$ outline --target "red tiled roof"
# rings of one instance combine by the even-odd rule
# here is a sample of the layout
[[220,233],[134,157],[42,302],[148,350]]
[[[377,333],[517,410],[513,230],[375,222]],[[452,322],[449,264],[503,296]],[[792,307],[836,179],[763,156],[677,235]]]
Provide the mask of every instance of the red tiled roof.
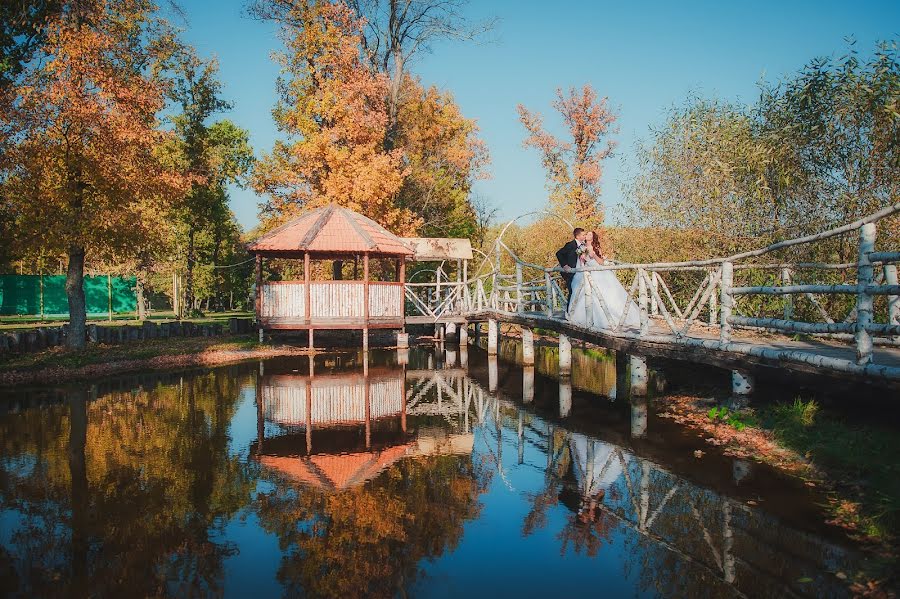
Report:
[[350,453],[335,455],[321,454],[308,457],[296,457],[260,456],[259,461],[264,466],[275,470],[302,483],[330,490],[342,490],[364,482],[375,477],[383,470],[408,454],[411,445],[405,444],[374,452]]
[[400,255],[412,255],[413,251],[399,238],[371,219],[336,204],[310,211],[269,232],[248,246],[250,252],[274,252],[297,251],[323,252],[370,253]]

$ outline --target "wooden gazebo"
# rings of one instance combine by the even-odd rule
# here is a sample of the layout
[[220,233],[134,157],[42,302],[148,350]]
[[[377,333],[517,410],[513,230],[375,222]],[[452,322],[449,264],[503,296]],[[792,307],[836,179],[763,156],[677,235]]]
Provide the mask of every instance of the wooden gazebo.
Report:
[[[404,300],[405,260],[414,253],[403,241],[372,220],[348,209],[333,204],[306,213],[269,232],[248,246],[249,252],[256,257],[256,288],[255,311],[261,338],[264,330],[309,330],[309,346],[313,347],[313,330],[318,329],[359,329],[363,331],[363,345],[368,347],[368,330],[372,328],[404,329]],[[343,280],[339,268],[335,268],[333,280],[311,280],[311,260],[358,261],[362,257],[363,276],[361,280]],[[303,280],[262,282],[263,258],[303,259]],[[370,281],[370,262],[371,258],[390,259],[394,264],[393,281]]]

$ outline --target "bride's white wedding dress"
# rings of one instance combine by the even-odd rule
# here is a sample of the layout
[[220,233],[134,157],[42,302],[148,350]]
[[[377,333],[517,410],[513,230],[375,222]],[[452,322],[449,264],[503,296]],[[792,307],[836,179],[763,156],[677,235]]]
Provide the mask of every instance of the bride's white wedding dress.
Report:
[[[623,328],[636,328],[640,326],[640,313],[638,307],[633,301],[629,302],[627,292],[612,270],[604,271],[582,271],[576,272],[572,281],[572,293],[567,314],[567,320],[574,324],[592,329],[613,329],[618,325],[627,306],[627,313]],[[590,267],[601,266],[589,256],[583,266]],[[601,305],[601,298],[606,307],[606,312]]]

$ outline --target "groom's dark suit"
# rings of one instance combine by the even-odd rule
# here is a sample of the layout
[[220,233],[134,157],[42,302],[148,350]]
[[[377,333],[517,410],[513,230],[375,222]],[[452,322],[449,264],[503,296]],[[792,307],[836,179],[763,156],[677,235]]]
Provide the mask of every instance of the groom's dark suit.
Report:
[[[561,267],[568,266],[576,269],[578,261],[578,256],[577,251],[578,247],[578,243],[574,238],[557,251],[556,256]],[[572,281],[574,277],[574,273],[568,273],[564,272],[560,274],[566,283],[568,292],[567,301],[567,309],[572,293]]]

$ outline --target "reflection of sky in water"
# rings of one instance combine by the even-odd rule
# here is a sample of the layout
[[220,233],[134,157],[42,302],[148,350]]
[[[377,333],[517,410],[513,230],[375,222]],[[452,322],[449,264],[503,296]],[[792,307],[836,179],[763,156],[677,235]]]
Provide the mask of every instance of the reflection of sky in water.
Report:
[[[483,353],[471,350],[472,378],[432,370],[423,351],[412,350],[406,381],[408,413],[404,424],[393,414],[371,423],[373,447],[406,447],[406,458],[388,462],[335,495],[290,479],[289,473],[266,467],[258,454],[257,385],[275,384],[273,374],[286,374],[279,383],[290,386],[305,370],[303,363],[268,361],[262,378],[256,363],[215,371],[219,386],[186,376],[114,395],[100,391],[98,403],[88,406],[87,495],[123,493],[123,513],[94,514],[126,525],[132,511],[163,509],[151,488],[153,468],[142,468],[143,452],[173,451],[176,487],[164,489],[175,502],[171,509],[222,503],[218,517],[204,528],[177,528],[155,556],[152,547],[138,547],[147,560],[161,563],[183,548],[216,546],[234,548],[211,570],[225,596],[279,596],[303,583],[300,578],[285,588],[286,579],[303,574],[303,550],[327,548],[335,514],[322,507],[356,497],[390,503],[390,510],[409,508],[408,537],[431,523],[414,518],[441,518],[441,504],[417,513],[411,502],[421,502],[423,487],[441,497],[463,487],[481,511],[455,513],[462,535],[427,538],[437,553],[409,564],[419,576],[401,575],[411,596],[636,596],[674,593],[730,594],[735,590],[721,581],[730,566],[742,593],[757,587],[742,559],[766,569],[773,554],[784,579],[770,579],[759,592],[769,592],[785,583],[797,594],[844,594],[829,571],[848,567],[848,553],[811,535],[782,527],[777,520],[730,498],[732,480],[712,490],[690,479],[708,472],[679,473],[663,464],[667,439],[648,427],[658,453],[652,462],[629,442],[631,416],[626,396],[613,403],[584,392],[587,388],[608,395],[616,381],[616,363],[579,353],[564,413],[560,419],[559,385],[538,362],[533,399],[522,408],[522,370],[500,361],[498,400],[488,392],[488,365]],[[0,545],[25,562],[32,556],[17,534],[35,528],[37,547],[49,552],[46,559],[67,582],[70,529],[68,440],[48,436],[54,430],[69,431],[67,409],[46,412],[46,419],[63,419],[64,427],[40,427],[40,418],[27,420],[34,429],[24,430],[23,413],[0,413],[0,433],[13,436],[0,457]],[[154,445],[110,448],[109,462],[142,472],[139,486],[117,474],[99,487],[100,455],[90,455],[91,433],[115,425],[161,435]],[[363,426],[344,423],[342,429],[312,428],[312,451],[366,455]],[[263,453],[274,451],[315,465],[306,450],[303,426],[266,423]],[[731,513],[738,534],[760,544],[762,549],[733,545],[737,562],[729,566],[721,514]],[[173,436],[185,417],[167,419],[166,410],[182,410],[191,405],[202,414],[194,438]],[[203,453],[215,438],[215,410],[228,417],[220,456]],[[376,352],[369,367],[383,378],[403,376]],[[399,567],[405,552],[392,548],[398,563],[365,564],[375,572]],[[336,513],[365,528],[371,513]],[[740,482],[743,496],[753,495],[754,470]],[[334,385],[346,371],[337,368],[318,376]],[[27,447],[37,437],[48,449],[43,458]],[[694,509],[711,537],[704,539],[690,513]],[[114,539],[96,536],[90,539],[95,552]],[[178,473],[206,467],[197,477],[182,481]],[[816,584],[797,588],[797,579],[812,576]],[[650,536],[638,531],[643,509]],[[468,401],[468,419],[452,407]],[[669,546],[684,548],[691,560],[675,555]],[[592,537],[593,551],[573,540]],[[15,493],[41,493],[46,486],[48,496],[18,497]],[[24,502],[24,512],[6,507],[15,500]],[[726,556],[725,562],[709,553],[709,546]],[[130,588],[136,594],[153,593],[149,588]],[[701,468],[717,467],[711,455]],[[647,507],[641,507],[640,490],[646,491]],[[195,396],[183,391],[196,381]],[[188,510],[184,519],[205,518]],[[44,468],[41,460],[56,461],[51,469]],[[665,586],[686,579],[678,590]],[[732,462],[719,457],[728,473]],[[170,579],[167,588],[184,589]]]

